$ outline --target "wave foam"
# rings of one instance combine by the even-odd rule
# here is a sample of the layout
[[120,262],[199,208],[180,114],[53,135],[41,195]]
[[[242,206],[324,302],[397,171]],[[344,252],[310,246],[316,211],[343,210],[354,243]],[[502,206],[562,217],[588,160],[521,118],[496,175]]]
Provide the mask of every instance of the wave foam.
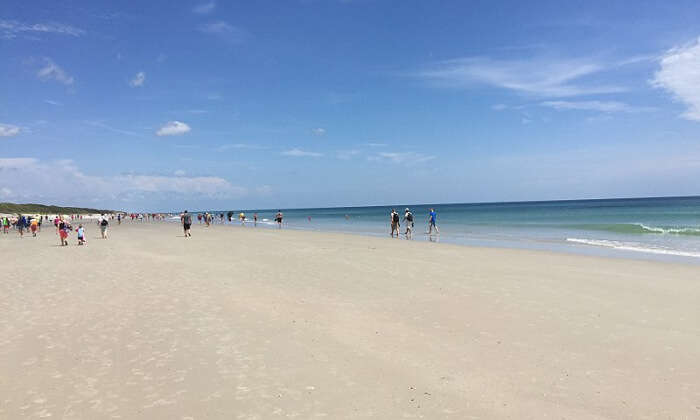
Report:
[[578,243],[588,245],[611,248],[620,250],[658,254],[700,258],[700,253],[687,251],[675,250],[660,248],[650,248],[631,243],[609,240],[588,239],[572,238],[566,238],[568,242]]

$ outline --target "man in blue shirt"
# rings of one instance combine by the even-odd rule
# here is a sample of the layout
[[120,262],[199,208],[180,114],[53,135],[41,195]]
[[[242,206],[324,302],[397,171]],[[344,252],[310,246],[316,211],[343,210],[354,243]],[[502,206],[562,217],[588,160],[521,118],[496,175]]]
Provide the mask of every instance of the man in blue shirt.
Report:
[[430,207],[429,218],[429,229],[428,234],[432,234],[433,229],[433,227],[438,235],[439,231],[436,225],[436,213],[434,209]]

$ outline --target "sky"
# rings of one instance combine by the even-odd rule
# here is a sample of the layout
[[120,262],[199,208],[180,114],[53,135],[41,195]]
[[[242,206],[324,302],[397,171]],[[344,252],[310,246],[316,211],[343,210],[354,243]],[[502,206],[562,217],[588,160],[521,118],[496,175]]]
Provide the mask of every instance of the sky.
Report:
[[208,0],[188,2],[26,1],[4,0],[0,10],[0,201],[31,202],[142,211],[316,207],[417,203],[440,203],[685,195],[700,195],[700,2],[602,1],[573,2],[474,1],[294,0],[270,2]]

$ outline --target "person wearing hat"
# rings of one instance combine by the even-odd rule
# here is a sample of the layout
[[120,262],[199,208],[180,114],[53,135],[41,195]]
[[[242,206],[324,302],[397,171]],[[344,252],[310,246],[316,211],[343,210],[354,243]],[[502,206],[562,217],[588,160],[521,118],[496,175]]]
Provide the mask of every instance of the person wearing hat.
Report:
[[406,207],[403,220],[406,224],[406,229],[405,234],[407,239],[411,239],[412,235],[412,231],[414,224],[414,220],[413,215],[408,207],[407,209]]

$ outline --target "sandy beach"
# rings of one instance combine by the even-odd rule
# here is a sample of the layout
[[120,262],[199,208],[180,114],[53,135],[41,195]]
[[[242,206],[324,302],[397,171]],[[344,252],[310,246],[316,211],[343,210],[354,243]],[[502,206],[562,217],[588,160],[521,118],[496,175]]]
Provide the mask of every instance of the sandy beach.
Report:
[[531,251],[481,248],[349,235],[218,226],[193,226],[193,238],[185,239],[176,223],[112,223],[109,240],[99,240],[99,229],[92,222],[87,225],[88,246],[78,247],[73,232],[69,247],[60,247],[53,227],[45,227],[38,238],[0,235],[3,269],[0,278],[0,419],[270,419],[281,418],[474,419],[687,419],[700,417],[700,266],[590,257]]

